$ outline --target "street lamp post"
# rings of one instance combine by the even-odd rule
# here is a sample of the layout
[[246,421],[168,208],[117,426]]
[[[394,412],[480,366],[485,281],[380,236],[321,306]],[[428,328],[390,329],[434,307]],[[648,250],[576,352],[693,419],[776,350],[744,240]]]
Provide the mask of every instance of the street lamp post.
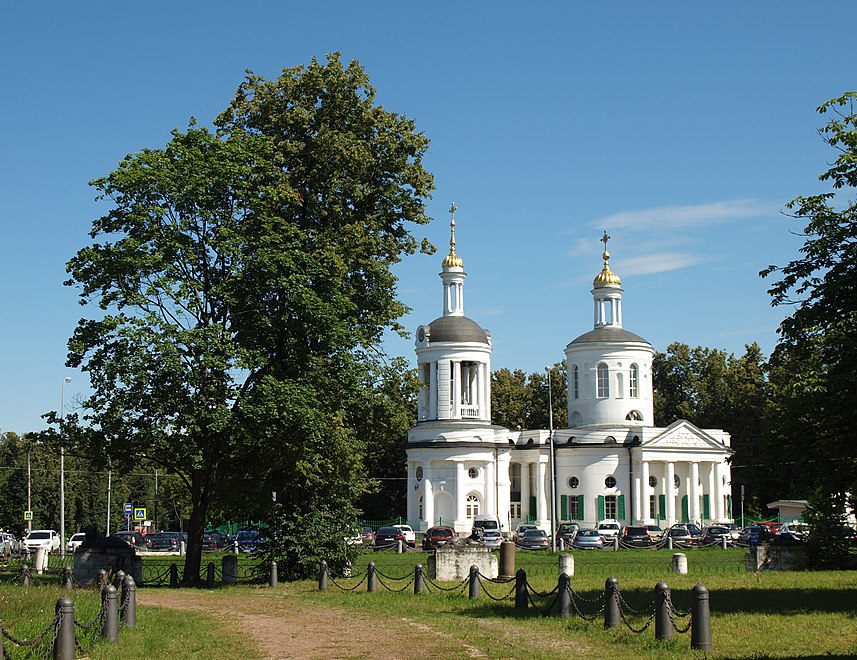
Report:
[[551,544],[552,552],[556,552],[556,477],[554,447],[554,438],[552,412],[552,394],[551,369],[546,367],[549,389],[549,451],[551,478],[550,482],[551,498],[550,510],[551,534]]
[[65,384],[71,382],[71,376],[66,376],[63,380],[61,390],[60,425],[60,556],[65,557],[65,496],[64,473],[64,455],[63,432],[64,410],[64,392]]

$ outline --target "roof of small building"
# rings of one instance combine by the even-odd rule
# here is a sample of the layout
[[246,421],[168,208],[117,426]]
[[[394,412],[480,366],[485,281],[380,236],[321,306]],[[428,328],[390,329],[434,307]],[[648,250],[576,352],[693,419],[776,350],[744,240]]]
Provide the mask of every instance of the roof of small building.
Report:
[[640,336],[616,326],[604,326],[592,330],[581,335],[568,344],[568,346],[581,343],[612,343],[639,342],[647,344],[651,346],[649,342]]
[[489,334],[474,321],[464,316],[449,315],[438,318],[427,325],[430,342],[475,342],[489,344]]

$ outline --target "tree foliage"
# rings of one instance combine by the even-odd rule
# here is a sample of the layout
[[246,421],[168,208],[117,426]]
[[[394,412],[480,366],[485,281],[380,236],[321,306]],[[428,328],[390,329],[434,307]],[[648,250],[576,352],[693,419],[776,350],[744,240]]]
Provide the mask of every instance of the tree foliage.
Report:
[[549,385],[547,372],[535,372],[528,375],[520,370],[511,371],[505,368],[492,372],[491,392],[492,422],[510,429],[529,430],[549,428],[549,399],[552,399],[553,421],[554,429],[567,427],[567,377],[565,361],[552,365]]
[[853,384],[857,366],[857,201],[853,198],[857,180],[857,114],[854,107],[857,93],[850,92],[820,105],[818,113],[831,115],[831,120],[818,131],[823,140],[837,152],[836,160],[818,179],[831,185],[832,190],[809,196],[799,196],[787,204],[791,218],[804,222],[803,235],[805,239],[799,256],[784,266],[770,266],[760,273],[764,277],[775,275],[780,278],[769,289],[773,305],[791,305],[795,310],[780,324],[778,344],[771,359],[776,417],[769,443],[780,455],[797,457],[794,463],[783,467],[805,491],[821,489],[825,493],[854,493],[857,489],[857,459],[853,439],[857,426],[857,401]]
[[271,474],[279,471],[278,493],[297,521],[322,506],[343,521],[354,517],[354,503],[368,487],[363,470],[364,447],[347,412],[360,396],[368,370],[362,350],[373,345],[406,309],[396,298],[396,278],[390,267],[421,246],[408,226],[427,222],[424,205],[433,181],[421,164],[428,142],[409,119],[378,107],[367,75],[355,61],[345,67],[336,55],[286,70],[272,82],[251,73],[216,122],[217,135],[192,124],[186,132],[174,131],[167,146],[128,155],[114,172],[92,183],[114,207],[92,224],[92,242],[69,261],[70,284],[80,287],[82,303],[97,303],[105,313],[101,319],[82,319],[69,343],[69,365],[88,371],[93,389],[82,420],[67,418],[67,433],[83,450],[118,461],[146,458],[180,477],[192,500],[185,581],[193,581],[199,570],[202,533],[210,506],[221,497],[244,502],[248,511],[270,510]]

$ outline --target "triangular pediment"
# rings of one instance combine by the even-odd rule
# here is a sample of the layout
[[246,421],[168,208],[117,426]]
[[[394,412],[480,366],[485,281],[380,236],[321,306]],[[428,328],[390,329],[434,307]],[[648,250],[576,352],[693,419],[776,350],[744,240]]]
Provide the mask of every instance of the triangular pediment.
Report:
[[715,450],[722,451],[727,448],[715,438],[686,420],[678,420],[657,434],[647,439],[641,444],[644,449],[672,449]]

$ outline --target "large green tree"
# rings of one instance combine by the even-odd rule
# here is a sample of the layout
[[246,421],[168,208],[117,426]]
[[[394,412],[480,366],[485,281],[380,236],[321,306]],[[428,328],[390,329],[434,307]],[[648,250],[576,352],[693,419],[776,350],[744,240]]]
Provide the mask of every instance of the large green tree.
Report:
[[[82,419],[66,417],[66,435],[81,449],[119,463],[143,458],[180,477],[192,501],[184,581],[196,581],[201,559],[201,537],[209,509],[219,496],[224,474],[253,476],[249,469],[260,461],[282,470],[280,504],[294,520],[304,520],[319,506],[335,521],[354,517],[354,502],[368,486],[362,468],[364,448],[345,412],[359,393],[367,370],[359,349],[375,345],[406,308],[397,298],[393,264],[421,247],[408,225],[427,223],[424,203],[434,183],[421,164],[428,142],[410,119],[379,107],[365,71],[355,62],[344,65],[336,55],[286,70],[274,81],[250,73],[217,123],[217,135],[193,125],[185,132],[175,131],[166,147],[128,155],[114,172],[92,183],[113,207],[92,225],[92,244],[80,250],[69,263],[70,285],[79,286],[82,303],[97,303],[104,312],[101,318],[81,320],[69,344],[69,363],[89,373],[93,390]],[[255,483],[231,484],[257,497]]]
[[853,439],[857,430],[857,391],[854,387],[854,375],[857,371],[857,201],[854,196],[857,185],[857,92],[849,92],[820,106],[817,111],[832,118],[819,131],[821,138],[836,151],[836,160],[818,178],[833,188],[819,194],[798,197],[787,204],[791,217],[803,223],[804,242],[799,256],[784,266],[770,266],[761,272],[762,277],[774,275],[780,278],[769,289],[773,305],[788,305],[795,309],[780,325],[778,344],[771,359],[777,421],[769,440],[781,456],[794,458],[782,466],[805,491],[830,495],[857,491],[857,455]]

